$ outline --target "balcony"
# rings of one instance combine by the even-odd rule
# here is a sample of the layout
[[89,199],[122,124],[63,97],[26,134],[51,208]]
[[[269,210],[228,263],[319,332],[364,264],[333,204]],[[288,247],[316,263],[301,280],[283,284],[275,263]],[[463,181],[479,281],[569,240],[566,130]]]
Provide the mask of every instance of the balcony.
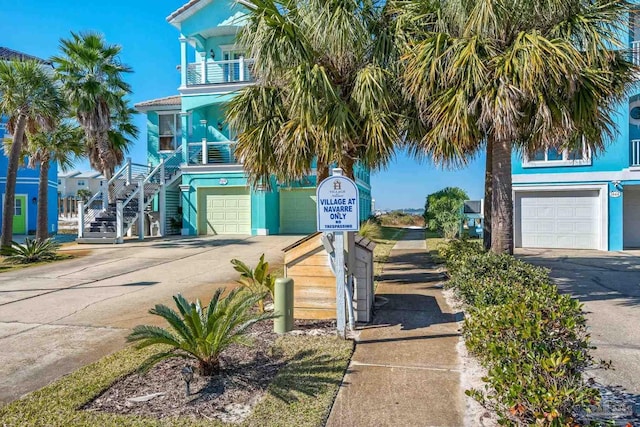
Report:
[[245,59],[241,57],[241,59],[216,61],[210,60],[204,60],[201,62],[191,63],[187,65],[186,74],[186,86],[190,87],[206,85],[217,85],[247,83],[252,82],[253,78],[251,70],[254,61],[250,59]]
[[204,140],[201,142],[194,142],[188,143],[188,166],[209,165],[240,165],[241,161],[235,156],[236,141],[215,142]]
[[640,139],[633,139],[635,140],[631,140],[631,153],[630,166],[633,167],[640,167]]
[[633,41],[631,44],[631,61],[636,65],[640,66],[640,41]]

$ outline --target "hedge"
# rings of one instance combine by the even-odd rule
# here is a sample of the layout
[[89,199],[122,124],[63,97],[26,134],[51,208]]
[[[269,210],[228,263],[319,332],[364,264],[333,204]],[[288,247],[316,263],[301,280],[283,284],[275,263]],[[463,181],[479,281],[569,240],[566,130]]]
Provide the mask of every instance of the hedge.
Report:
[[439,255],[445,260],[450,278],[445,287],[451,288],[465,305],[466,314],[463,326],[463,334],[467,348],[487,370],[485,390],[468,390],[467,394],[472,396],[485,406],[495,410],[502,425],[518,425],[573,426],[577,423],[573,415],[579,410],[588,411],[589,407],[599,401],[599,393],[584,380],[583,373],[593,362],[582,304],[569,296],[560,294],[550,278],[548,270],[534,266],[510,256],[484,252],[478,244],[456,239],[441,249]]

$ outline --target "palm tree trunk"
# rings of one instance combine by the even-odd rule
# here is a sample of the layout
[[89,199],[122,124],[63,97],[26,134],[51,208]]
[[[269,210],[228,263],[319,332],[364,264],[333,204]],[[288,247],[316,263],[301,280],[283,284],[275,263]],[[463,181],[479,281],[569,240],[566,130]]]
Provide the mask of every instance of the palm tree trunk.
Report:
[[492,160],[492,171],[493,179],[492,198],[491,251],[495,253],[502,253],[513,254],[513,214],[512,191],[511,161],[512,147],[509,140],[493,141]]
[[107,195],[108,203],[110,204],[115,203],[115,197],[116,199],[115,190],[115,185],[114,183],[110,184],[108,184],[111,179],[113,174],[112,173],[111,169],[104,169],[103,171],[103,175],[105,178],[105,183],[108,185],[107,190]]
[[320,184],[323,181],[329,176],[329,166],[319,161],[317,162],[316,171],[316,177],[317,181],[316,185]]
[[48,175],[50,168],[50,164],[49,160],[41,162],[40,166],[39,183],[38,191],[37,212],[36,240],[43,241],[49,237],[48,224]]
[[355,181],[354,170],[354,163],[353,157],[349,156],[350,155],[345,155],[342,159],[342,163],[343,175]]
[[493,148],[493,137],[487,137],[485,176],[484,196],[483,217],[483,245],[486,251],[491,249],[491,240],[492,196],[492,187],[493,183],[492,170],[493,166],[492,162]]
[[10,153],[7,169],[2,222],[2,226],[0,242],[0,248],[4,249],[10,247],[13,239],[13,219],[15,211],[15,189],[20,158],[26,123],[26,115],[20,114],[17,119],[16,128]]

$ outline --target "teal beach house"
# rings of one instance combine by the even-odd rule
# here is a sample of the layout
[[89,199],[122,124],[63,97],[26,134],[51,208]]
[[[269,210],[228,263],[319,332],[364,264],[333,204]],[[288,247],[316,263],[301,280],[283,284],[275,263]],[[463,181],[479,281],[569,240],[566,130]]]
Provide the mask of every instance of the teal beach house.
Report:
[[[640,88],[636,88],[635,93],[620,106],[615,117],[617,135],[604,152],[595,157],[586,147],[575,151],[549,149],[545,151],[527,155],[513,154],[512,167],[514,206],[514,232],[515,246],[525,248],[549,248],[592,249],[615,251],[640,247]],[[640,64],[640,14],[632,13],[629,18],[629,31],[621,35],[621,40],[628,44],[630,54],[636,64]]]
[[[236,43],[236,35],[243,25],[246,9],[241,2],[225,2],[210,0],[192,0],[171,14],[166,20],[180,33],[175,47],[181,51],[180,73],[181,79],[177,95],[137,103],[136,109],[146,115],[148,158],[151,169],[163,164],[165,177],[160,181],[163,187],[149,203],[153,210],[158,211],[163,234],[179,233],[183,235],[232,234],[251,235],[290,234],[308,234],[316,231],[315,170],[307,178],[293,184],[283,184],[272,180],[271,185],[257,188],[250,187],[241,160],[234,153],[236,134],[225,123],[225,103],[231,99],[236,91],[252,83],[252,59],[245,56],[245,49]],[[363,221],[371,215],[370,171],[359,166],[355,172],[360,195],[361,217]]]

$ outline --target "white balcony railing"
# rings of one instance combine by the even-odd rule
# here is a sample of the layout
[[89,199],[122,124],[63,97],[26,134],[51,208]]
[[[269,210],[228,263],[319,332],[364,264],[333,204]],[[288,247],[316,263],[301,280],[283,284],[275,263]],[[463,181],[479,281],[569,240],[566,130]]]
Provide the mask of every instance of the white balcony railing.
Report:
[[631,157],[630,166],[640,166],[640,139],[633,139],[635,140],[631,140]]
[[237,164],[242,163],[235,157],[235,150],[236,142],[232,141],[224,142],[215,142],[204,140],[201,142],[196,142],[188,143],[188,165],[195,165],[222,164]]
[[187,74],[186,78],[187,86],[217,84],[232,83],[249,82],[253,81],[251,70],[254,60],[241,58],[236,60],[230,60],[216,61],[210,60],[188,64],[186,72]]
[[640,41],[633,41],[631,44],[632,56],[631,54],[632,60],[632,62],[636,65],[640,65]]

